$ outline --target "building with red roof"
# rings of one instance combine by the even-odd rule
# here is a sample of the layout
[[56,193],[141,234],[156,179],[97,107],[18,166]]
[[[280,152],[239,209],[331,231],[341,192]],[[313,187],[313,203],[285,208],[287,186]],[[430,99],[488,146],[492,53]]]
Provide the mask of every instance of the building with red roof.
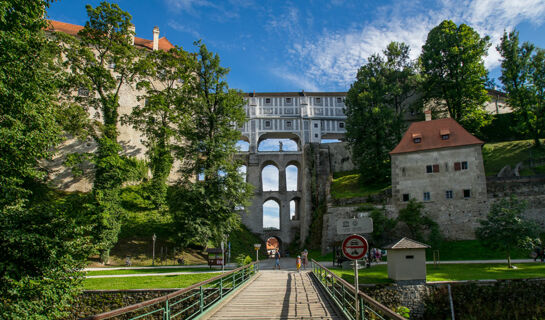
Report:
[[479,226],[479,220],[484,218],[488,211],[486,182],[481,147],[485,143],[468,132],[454,120],[450,118],[432,120],[427,116],[428,121],[415,122],[410,125],[400,142],[390,153],[391,157],[392,200],[398,210],[406,206],[410,199],[414,199],[424,204],[425,210],[433,220],[438,223],[444,236],[450,239],[463,239],[474,238],[474,229]]

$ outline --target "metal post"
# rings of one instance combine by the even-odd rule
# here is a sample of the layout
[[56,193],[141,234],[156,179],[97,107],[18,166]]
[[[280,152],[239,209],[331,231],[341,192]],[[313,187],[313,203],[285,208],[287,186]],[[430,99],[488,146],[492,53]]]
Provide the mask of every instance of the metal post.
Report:
[[200,286],[200,313],[202,313],[204,309],[204,293],[203,288],[204,287]]
[[169,320],[170,318],[169,302],[168,298],[165,302],[165,307],[164,318],[165,320]]
[[234,272],[233,275],[233,286],[232,284],[233,290],[236,286],[236,277],[235,276],[236,272]]
[[358,265],[357,260],[354,260],[354,265],[355,285],[355,308],[356,312],[355,319],[359,319],[359,311],[360,313],[359,306],[359,299],[358,294],[359,290],[358,277]]
[[220,298],[224,297],[223,296],[223,277],[221,277],[220,280]]
[[155,246],[156,238],[157,238],[155,234],[154,233],[152,237],[153,243],[152,259],[152,266],[154,266],[155,256]]

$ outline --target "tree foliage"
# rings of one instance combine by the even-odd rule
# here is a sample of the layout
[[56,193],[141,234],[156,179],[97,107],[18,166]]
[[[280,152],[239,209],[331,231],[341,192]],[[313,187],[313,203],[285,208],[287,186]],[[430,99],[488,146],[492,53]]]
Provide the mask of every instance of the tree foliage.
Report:
[[42,184],[46,177],[46,171],[40,168],[40,161],[49,157],[54,146],[62,140],[57,99],[60,80],[58,69],[58,44],[46,37],[44,31],[47,24],[43,17],[50,0],[13,0],[0,2],[0,207],[0,306],[0,319],[53,319],[66,317],[65,309],[77,293],[82,276],[77,270],[81,267],[88,251],[88,240],[83,235],[85,231],[77,219],[68,214],[71,208],[50,203],[31,206],[29,200],[33,195],[32,185]]
[[484,246],[492,250],[500,251],[505,253],[508,261],[508,267],[511,268],[511,263],[510,254],[516,248],[527,248],[537,241],[538,236],[537,225],[532,221],[525,220],[523,214],[526,207],[526,203],[514,197],[507,199],[503,199],[493,204],[486,220],[480,220],[480,226],[476,231],[476,235],[482,242]]
[[405,208],[399,210],[398,221],[404,222],[408,228],[412,238],[418,241],[427,241],[433,244],[437,243],[442,239],[438,224],[427,215],[423,214],[422,210],[424,206],[421,202],[411,199]]
[[448,110],[448,115],[459,123],[472,133],[477,133],[479,128],[488,122],[484,105],[489,99],[485,85],[488,73],[484,65],[483,57],[486,56],[490,44],[488,36],[482,37],[472,28],[464,24],[458,26],[450,20],[445,20],[429,32],[420,57],[423,79],[422,88],[425,102],[438,114]]
[[501,63],[502,73],[500,79],[507,94],[507,102],[514,112],[517,119],[517,128],[521,133],[530,135],[534,139],[536,147],[541,145],[539,138],[543,138],[545,125],[545,50],[540,48],[536,48],[531,44],[527,42],[520,44],[517,30],[509,33],[505,32],[497,49],[502,57]]
[[[89,156],[95,168],[92,196],[89,210],[96,222],[95,236],[104,262],[108,260],[109,250],[116,242],[119,231],[121,210],[119,203],[119,193],[122,183],[131,178],[136,162],[121,154],[122,148],[118,141],[118,132],[120,100],[121,91],[135,83],[142,65],[140,52],[130,41],[135,32],[131,30],[131,16],[116,5],[104,2],[94,8],[90,5],[86,6],[89,19],[76,38],[60,33],[65,47],[66,66],[70,71],[67,75],[67,88],[71,98],[65,105],[66,112],[81,116],[71,118],[71,128],[75,128],[80,136],[90,135],[98,145],[98,150]],[[82,88],[87,90],[89,94],[78,94]],[[73,110],[84,110],[87,112],[79,112]]]
[[175,146],[184,143],[180,128],[187,127],[191,121],[189,106],[193,97],[195,87],[197,63],[195,57],[181,48],[177,47],[167,51],[159,50],[151,52],[144,59],[141,74],[142,79],[138,84],[138,88],[145,89],[146,93],[140,99],[143,104],[134,108],[130,116],[125,118],[136,129],[140,130],[146,138],[143,142],[147,149],[147,154],[152,175],[152,179],[148,189],[154,203],[158,208],[166,203],[167,189],[167,179],[170,173],[174,160]]
[[347,131],[346,135],[352,149],[354,160],[358,164],[364,183],[376,183],[387,180],[390,176],[389,153],[400,140],[405,128],[403,117],[409,107],[406,100],[415,93],[417,77],[414,64],[409,58],[409,47],[402,43],[391,42],[383,52],[384,57],[376,53],[368,58],[368,62],[359,69],[356,80],[351,86],[346,99]]
[[[191,124],[180,129],[185,142],[179,149],[177,155],[183,163],[181,171],[182,177],[171,206],[176,223],[180,224],[178,238],[186,241],[198,237],[202,243],[209,239],[218,241],[240,222],[235,210],[239,207],[246,205],[250,195],[250,185],[244,181],[244,176],[237,171],[241,163],[235,158],[236,150],[235,145],[240,137],[239,127],[246,121],[241,92],[229,88],[225,78],[229,70],[221,67],[218,55],[208,51],[204,44],[197,42],[198,51],[197,56],[198,66],[196,70],[198,80],[195,84],[195,93],[188,110]],[[202,174],[203,180],[196,178]]]

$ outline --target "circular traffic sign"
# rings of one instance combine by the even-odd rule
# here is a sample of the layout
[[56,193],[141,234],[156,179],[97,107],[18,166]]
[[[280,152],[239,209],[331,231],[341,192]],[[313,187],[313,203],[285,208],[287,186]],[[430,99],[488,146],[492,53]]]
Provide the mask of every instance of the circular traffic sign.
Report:
[[359,235],[350,235],[343,240],[342,247],[342,251],[345,257],[351,260],[358,260],[364,257],[368,250],[368,244],[367,240],[363,237]]

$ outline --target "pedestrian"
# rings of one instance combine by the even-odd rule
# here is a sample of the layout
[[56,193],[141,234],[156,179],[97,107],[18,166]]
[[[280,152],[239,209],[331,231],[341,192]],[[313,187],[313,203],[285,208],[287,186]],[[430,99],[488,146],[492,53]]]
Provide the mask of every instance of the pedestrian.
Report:
[[307,249],[304,249],[303,253],[302,251],[302,261],[303,269],[307,270],[306,269],[306,267],[308,263],[308,253]]
[[300,272],[301,266],[301,256],[297,256],[296,261],[296,268],[298,272]]
[[381,261],[381,251],[379,249],[375,249],[375,258],[377,263]]
[[279,270],[280,268],[280,255],[279,250],[276,250],[275,255],[274,253],[275,263],[274,269],[278,268]]

